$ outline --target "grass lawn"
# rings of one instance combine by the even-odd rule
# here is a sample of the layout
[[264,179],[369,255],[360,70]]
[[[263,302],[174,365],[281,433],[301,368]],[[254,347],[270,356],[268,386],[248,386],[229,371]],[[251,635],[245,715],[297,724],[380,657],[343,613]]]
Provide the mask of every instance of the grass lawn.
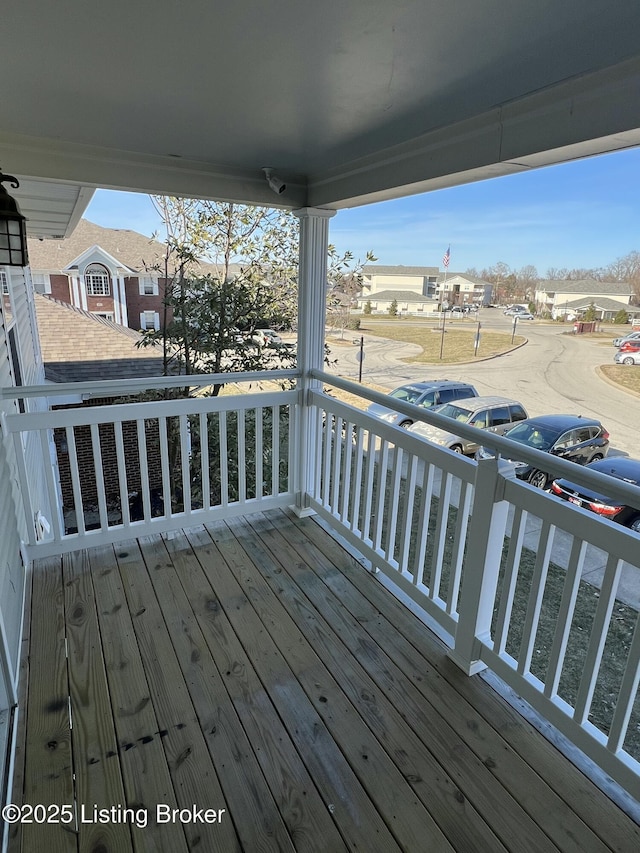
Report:
[[[632,641],[639,619],[638,611],[616,600],[607,631],[602,660],[596,682],[589,718],[605,735],[609,731]],[[579,584],[558,691],[559,696],[573,706],[577,698],[600,596],[600,590],[583,580]],[[551,561],[547,573],[530,669],[531,673],[544,682],[547,676],[553,644],[561,612],[561,601],[567,581],[567,572]],[[521,649],[523,628],[529,606],[537,555],[535,551],[524,547],[520,557],[505,651],[517,659]],[[458,509],[450,506],[447,515],[442,572],[438,580],[437,596],[448,602],[455,532]],[[435,554],[435,533],[439,499],[434,495],[429,506],[427,548],[422,566],[424,582],[430,586],[433,582],[433,565]],[[631,755],[640,761],[640,692],[636,693],[624,747]],[[505,537],[493,619],[494,629],[502,595],[508,594],[503,583],[510,538]],[[414,566],[419,535],[418,513],[411,515],[411,534],[409,546],[409,566]],[[398,492],[392,498],[398,505],[400,519],[412,510],[407,506],[406,483],[402,478]],[[370,530],[374,529],[378,490],[374,487]],[[389,532],[383,520],[382,548],[387,548]],[[395,547],[399,550],[402,531],[399,524],[395,531]],[[392,472],[387,472],[386,494],[392,492]],[[416,488],[413,505],[420,506],[421,490]],[[361,514],[365,495],[361,494]],[[365,525],[365,519],[359,518],[359,525]]]
[[498,355],[509,351],[527,339],[521,335],[516,335],[512,343],[510,333],[481,330],[477,355],[473,353],[477,326],[470,323],[465,329],[460,325],[447,322],[445,326],[444,341],[441,328],[431,325],[415,323],[370,321],[370,318],[362,318],[359,333],[377,335],[392,340],[416,344],[422,347],[422,353],[406,360],[415,363],[447,363],[466,362]]
[[614,364],[601,365],[600,370],[604,376],[606,376],[608,380],[626,390],[635,392],[640,394],[640,365],[627,366]]
[[[638,621],[638,611],[616,600],[608,629],[603,656],[595,687],[589,718],[604,734],[608,734],[632,640]],[[558,691],[560,697],[573,705],[576,700],[600,594],[599,590],[582,580],[579,585],[566,654]],[[558,621],[557,617],[567,573],[552,562],[549,567],[531,667],[533,675],[545,681],[552,645]],[[517,656],[519,652],[536,557],[535,553],[525,548],[522,553],[507,644],[507,652]],[[640,761],[640,693],[636,696],[624,745],[630,754]]]

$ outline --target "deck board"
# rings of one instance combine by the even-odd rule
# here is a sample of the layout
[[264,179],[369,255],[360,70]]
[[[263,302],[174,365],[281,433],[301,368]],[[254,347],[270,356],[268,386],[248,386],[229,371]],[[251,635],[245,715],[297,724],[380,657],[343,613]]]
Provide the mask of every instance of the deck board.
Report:
[[[438,816],[443,823],[443,830],[462,848],[473,840],[462,832],[468,826],[477,846],[486,845],[486,849],[505,850],[504,843],[519,837],[520,850],[535,853],[554,849],[548,838],[526,812],[505,797],[505,790],[489,769],[464,742],[459,733],[468,723],[457,705],[448,707],[446,716],[436,709],[403,673],[385,649],[388,627],[380,638],[382,645],[372,641],[364,625],[350,613],[357,591],[341,584],[339,597],[326,595],[327,588],[318,575],[322,554],[306,541],[304,551],[314,569],[301,561],[300,552],[296,550],[289,569],[298,585],[328,622],[360,665],[345,670],[345,677],[357,693],[367,690],[367,706],[375,702],[376,716],[368,724],[374,728],[377,721],[392,720],[395,707],[404,706],[405,727],[412,730],[394,732],[399,741],[394,744],[392,734],[377,726],[379,738],[393,754],[401,750],[400,741],[409,742],[416,736],[410,760],[402,769],[408,778],[420,777],[424,799],[434,810],[439,806]],[[274,553],[284,550],[285,537],[266,520],[250,519],[251,526]],[[451,797],[466,807],[464,823],[451,805]],[[492,830],[496,837],[487,836],[482,815],[492,815]],[[350,660],[338,646],[333,651],[335,660]],[[442,787],[441,778],[447,783],[444,796],[437,802],[437,793]],[[476,810],[480,824],[473,818],[467,803]],[[332,566],[325,564],[325,570],[331,571]]]
[[[12,800],[31,804],[72,802],[149,809],[148,826],[112,823],[80,826],[23,825],[10,833],[10,852],[210,851],[337,853],[342,850],[421,853],[455,851],[550,851],[600,853],[640,849],[640,828],[477,676],[466,678],[447,658],[444,645],[316,523],[277,509],[269,512],[39,562],[35,565],[23,671],[27,677]],[[218,824],[175,822],[156,826],[154,808],[155,803],[225,809]],[[74,729],[68,729],[70,696]]]
[[70,701],[72,712],[72,744],[76,782],[76,795],[80,803],[92,806],[87,814],[81,814],[78,830],[79,845],[87,849],[128,849],[131,844],[131,829],[126,823],[94,821],[93,808],[106,809],[125,803],[123,782],[118,759],[117,725],[113,714],[104,711],[110,708],[110,693],[104,653],[108,645],[109,635],[101,635],[97,617],[94,587],[87,552],[76,552],[63,557],[63,573]]
[[[26,729],[23,784],[24,802],[30,805],[70,803],[73,795],[73,766],[68,696],[69,690],[65,643],[65,620],[63,582],[60,559],[49,559],[40,563],[31,601],[31,631],[30,636],[28,706],[23,711],[26,718]],[[45,824],[33,822],[26,822],[21,825],[23,850],[49,850],[53,853],[67,853],[75,848],[73,835],[64,823]],[[17,803],[18,790],[14,788],[13,799]]]

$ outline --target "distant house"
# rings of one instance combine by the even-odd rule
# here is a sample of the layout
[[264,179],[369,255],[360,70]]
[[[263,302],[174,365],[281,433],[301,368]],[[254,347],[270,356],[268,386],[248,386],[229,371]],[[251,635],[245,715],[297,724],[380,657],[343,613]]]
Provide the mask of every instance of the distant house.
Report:
[[[163,273],[166,248],[164,244],[131,230],[105,228],[82,219],[70,237],[59,240],[40,240],[32,238],[28,239],[29,259],[35,292],[49,295],[60,301],[122,326],[138,330],[162,328],[164,317],[164,297],[167,280]],[[215,272],[217,268],[210,264],[201,264],[200,273]]]
[[465,305],[475,307],[481,307],[489,305],[493,300],[493,285],[483,279],[465,274],[453,272],[439,275],[436,287],[438,300],[448,307],[456,305]]
[[631,305],[634,294],[633,288],[628,283],[598,281],[594,279],[572,280],[547,280],[539,282],[535,295],[536,308],[538,312],[546,311],[550,313],[553,319],[563,318],[571,321],[585,312],[593,304],[599,320],[613,320],[620,310],[625,310],[631,318],[640,315],[640,309]]
[[438,311],[438,300],[436,296],[436,284],[439,272],[437,267],[365,265],[363,269],[363,283],[361,295],[357,299],[358,307],[362,310],[369,302],[373,313],[387,313],[394,300],[400,313],[421,314]]

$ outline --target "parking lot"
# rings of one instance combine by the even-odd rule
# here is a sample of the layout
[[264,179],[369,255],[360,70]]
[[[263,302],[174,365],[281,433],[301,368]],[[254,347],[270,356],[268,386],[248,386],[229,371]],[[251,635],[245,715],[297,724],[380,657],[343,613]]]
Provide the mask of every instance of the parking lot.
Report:
[[[467,364],[445,365],[418,365],[403,360],[418,352],[415,345],[386,341],[381,337],[365,334],[363,380],[391,390],[405,382],[434,378],[447,378],[471,382],[481,395],[502,395],[521,401],[531,416],[552,413],[580,414],[600,419],[611,435],[610,454],[639,455],[636,411],[640,411],[640,398],[623,391],[600,378],[596,370],[599,365],[613,363],[614,346],[572,334],[562,334],[571,328],[552,323],[518,323],[518,333],[527,335],[528,344],[497,358]],[[357,380],[359,364],[357,360],[358,347],[352,345],[336,347],[331,354],[339,361],[329,369],[347,378]],[[498,309],[482,309],[479,318],[483,327],[510,332],[514,322]],[[475,327],[471,322],[463,321],[470,331]],[[432,334],[429,327],[425,325],[425,334]]]

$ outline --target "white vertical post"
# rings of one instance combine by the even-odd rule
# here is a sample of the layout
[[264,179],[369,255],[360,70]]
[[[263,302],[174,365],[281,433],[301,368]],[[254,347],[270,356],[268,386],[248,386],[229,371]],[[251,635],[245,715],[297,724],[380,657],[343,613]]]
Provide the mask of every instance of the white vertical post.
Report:
[[128,327],[128,316],[126,295],[125,280],[123,276],[118,276],[119,290],[119,299],[120,321],[123,326]]
[[121,298],[119,286],[119,280],[117,275],[111,274],[111,280],[112,294],[114,313],[114,322],[117,324],[122,324],[121,319],[120,302]]
[[311,389],[319,387],[319,381],[311,379],[309,374],[312,369],[323,369],[324,351],[329,220],[336,214],[334,210],[304,208],[293,212],[300,221],[298,299],[298,342],[297,349],[298,365],[301,375],[299,382],[300,403],[300,417],[298,423],[294,488],[296,497],[293,509],[300,516],[312,514],[309,505],[309,495],[315,492],[317,445],[319,440],[317,419],[311,417],[308,396]]
[[84,274],[78,275],[78,286],[80,302],[80,306],[84,311],[88,310],[87,293],[86,282]]
[[503,550],[509,504],[503,498],[505,480],[516,478],[513,464],[501,459],[492,458],[478,461],[466,557],[463,572],[458,610],[458,622],[454,647],[449,653],[449,657],[465,672],[471,676],[487,667],[479,658],[481,643],[489,639],[499,573]]

